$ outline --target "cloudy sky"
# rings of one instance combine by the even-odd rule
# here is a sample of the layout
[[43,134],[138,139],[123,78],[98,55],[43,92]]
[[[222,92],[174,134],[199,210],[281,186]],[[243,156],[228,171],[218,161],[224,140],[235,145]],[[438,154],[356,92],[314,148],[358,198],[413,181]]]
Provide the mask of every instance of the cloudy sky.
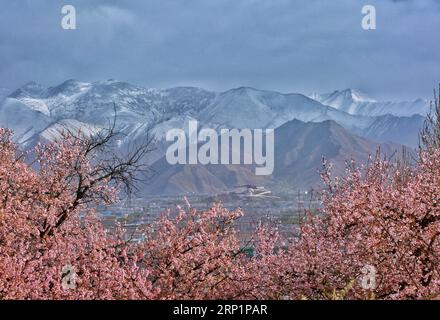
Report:
[[[15,88],[31,80],[47,85],[55,85],[69,78],[85,81],[94,81],[112,78],[150,87],[168,87],[182,85],[201,86],[208,89],[223,90],[240,86],[250,86],[287,92],[324,92],[350,87],[357,88],[376,97],[388,99],[407,99],[430,96],[432,88],[440,81],[440,0],[165,0],[61,0],[20,0],[14,1],[0,0],[0,87]],[[377,30],[367,32],[361,28],[361,7],[366,4],[374,4],[377,10]],[[77,12],[77,30],[63,30],[61,26],[61,8],[65,3],[74,5]]]

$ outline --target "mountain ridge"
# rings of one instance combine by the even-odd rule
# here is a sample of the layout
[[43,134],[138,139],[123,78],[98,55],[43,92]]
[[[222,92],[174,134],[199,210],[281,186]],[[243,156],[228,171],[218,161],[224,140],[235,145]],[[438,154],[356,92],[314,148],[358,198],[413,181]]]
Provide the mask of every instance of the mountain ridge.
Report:
[[[58,85],[46,88],[34,82],[30,82],[17,89],[3,101],[3,105],[18,105],[43,114],[44,122],[54,123],[68,118],[93,125],[106,126],[115,114],[115,107],[118,120],[119,129],[125,131],[128,135],[132,134],[147,122],[151,127],[184,117],[196,118],[203,125],[217,128],[224,127],[247,128],[275,128],[295,118],[305,122],[320,122],[332,119],[354,133],[380,142],[388,141],[415,146],[416,141],[408,136],[416,136],[423,116],[429,109],[429,104],[420,99],[413,102],[380,102],[368,97],[356,90],[350,89],[335,91],[328,95],[314,95],[315,99],[299,93],[282,93],[275,91],[261,90],[250,87],[241,87],[221,92],[214,92],[195,87],[179,87],[164,89],[145,88],[112,79],[90,83],[69,79]],[[391,124],[398,129],[391,133],[386,128]],[[11,123],[10,119],[0,119],[0,124]],[[337,101],[326,101],[329,96],[333,98],[338,97]],[[398,131],[408,133],[400,137]],[[403,110],[394,112],[398,107]]]
[[353,160],[359,163],[364,163],[380,149],[383,155],[390,156],[400,151],[401,146],[393,143],[375,143],[352,134],[334,121],[329,120],[318,123],[311,122],[307,123],[294,119],[275,129],[275,162],[274,171],[271,176],[257,176],[254,172],[255,165],[169,165],[164,156],[152,165],[152,170],[157,173],[143,191],[147,194],[164,194],[179,195],[188,193],[203,194],[216,194],[228,191],[238,185],[264,185],[276,189],[287,186],[292,190],[313,188],[319,188],[321,180],[318,172],[322,165],[322,159],[324,158],[333,163],[333,172],[337,175],[344,173],[346,160]]
[[[117,129],[125,134],[119,143],[122,149],[134,142],[144,140],[149,133],[156,137],[156,151],[146,160],[148,164],[157,164],[163,156],[169,143],[165,141],[165,134],[169,129],[176,128],[187,130],[189,120],[197,120],[201,128],[274,129],[281,133],[287,126],[297,138],[298,145],[307,142],[311,147],[300,147],[279,141],[275,144],[284,150],[278,150],[278,160],[283,153],[286,161],[292,160],[295,152],[299,152],[309,162],[317,165],[320,153],[333,152],[339,168],[344,162],[343,157],[360,152],[358,158],[364,160],[366,154],[379,145],[407,145],[414,148],[418,141],[418,132],[423,122],[423,113],[429,109],[429,104],[420,99],[415,102],[379,102],[354,89],[335,91],[329,95],[306,95],[299,93],[284,93],[247,87],[240,87],[220,92],[209,91],[202,88],[183,86],[165,89],[147,88],[111,79],[89,83],[70,79],[48,88],[31,81],[9,94],[0,104],[0,125],[14,130],[16,141],[26,148],[35,145],[39,140],[48,141],[58,138],[57,131],[67,126],[73,130],[83,129],[92,134],[98,128],[107,127],[116,115]],[[178,181],[170,188],[162,181],[162,189],[172,192],[185,189],[210,192],[229,187],[231,180],[238,184],[262,182],[251,177],[252,167],[202,167],[164,168],[162,174]],[[296,165],[290,167],[279,162],[278,167],[288,167],[291,172],[285,171],[279,178],[290,176],[294,180],[302,180],[308,183],[315,182],[310,176],[301,176],[301,171],[308,170],[315,176],[315,171],[295,161]],[[296,128],[302,128],[307,134],[301,135]],[[225,182],[218,176],[230,177]],[[336,142],[329,140],[326,135],[333,137]],[[274,176],[283,171],[275,170]],[[338,158],[338,150],[343,150]]]

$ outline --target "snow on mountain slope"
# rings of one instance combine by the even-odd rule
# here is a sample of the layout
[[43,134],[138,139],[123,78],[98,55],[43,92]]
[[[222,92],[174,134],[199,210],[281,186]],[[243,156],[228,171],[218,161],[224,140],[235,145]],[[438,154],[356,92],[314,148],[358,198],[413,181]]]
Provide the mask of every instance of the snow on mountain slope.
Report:
[[112,119],[114,115],[113,103],[115,103],[118,116],[119,124],[124,125],[137,122],[143,119],[150,122],[158,113],[150,101],[154,93],[150,92],[146,89],[119,82],[110,80],[96,83],[85,83],[72,80],[68,80],[57,86],[46,89],[43,89],[36,85],[32,86],[32,89],[37,88],[40,90],[27,90],[28,85],[11,95],[17,99],[36,108],[42,105],[46,106],[47,111],[55,122],[64,119],[76,119],[83,122],[96,123],[103,125],[108,124],[109,119]]
[[[320,122],[332,120],[354,133],[373,138],[378,141],[386,141],[390,138],[400,143],[412,144],[413,140],[404,141],[408,135],[399,135],[398,131],[412,133],[419,124],[420,119],[410,118],[399,122],[400,115],[423,109],[425,105],[422,99],[412,103],[378,102],[355,90],[336,91],[326,95],[313,95],[314,100],[301,94],[286,94],[243,87],[220,93],[216,93],[193,87],[179,87],[167,89],[149,89],[127,83],[110,80],[89,83],[72,80],[68,80],[57,86],[46,88],[34,82],[30,82],[12,93],[5,106],[0,106],[0,111],[3,115],[0,124],[7,124],[17,132],[20,142],[29,139],[31,135],[43,130],[50,124],[69,119],[102,127],[108,127],[112,121],[116,110],[117,128],[126,135],[121,144],[142,140],[149,134],[153,133],[158,140],[164,140],[167,129],[174,128],[186,128],[188,120],[197,119],[201,127],[258,128],[276,128],[294,119],[306,122]],[[18,105],[17,110],[24,109],[27,115],[22,119],[13,119],[16,113],[11,108],[11,101]],[[387,128],[388,123],[393,123],[393,134]],[[384,119],[380,118],[386,114],[393,114]]]
[[248,88],[239,88],[237,89],[233,89],[219,95],[200,115],[200,119],[202,122],[238,128],[263,128],[268,126],[273,120],[274,116],[274,112],[270,107],[258,99],[261,92]]
[[271,91],[264,91],[245,87],[233,89],[220,94],[216,98],[201,114],[199,118],[202,122],[222,126],[240,128],[275,128],[291,120],[296,119],[306,122],[321,122],[327,120],[334,120],[341,124],[348,129],[357,128],[363,129],[367,127],[371,124],[372,119],[360,116],[354,116],[324,105],[301,94],[283,94]]
[[178,87],[174,88],[167,89],[163,91],[164,97],[162,104],[165,105],[161,111],[168,115],[172,114],[173,115],[187,114],[191,116],[195,116],[209,105],[217,95],[217,93],[211,92],[205,90],[200,88],[190,87]]
[[128,133],[132,130],[137,130],[140,124],[149,124],[149,126],[169,120],[173,117],[185,114],[194,115],[209,104],[216,94],[198,88],[182,87],[163,90],[153,89],[148,89],[122,82],[111,80],[92,83],[86,83],[73,80],[68,80],[59,85],[46,89],[32,81],[14,92],[11,96],[32,108],[50,116],[53,121],[59,121],[63,119],[76,119],[82,122],[98,124],[105,127],[112,120],[116,109],[118,129]]
[[121,142],[122,145],[126,144],[126,145],[135,143],[142,143],[146,141],[150,138],[155,138],[154,145],[154,149],[150,153],[147,160],[147,164],[152,164],[164,155],[169,144],[169,143],[165,141],[166,134],[170,129],[179,128],[183,129],[188,134],[188,122],[196,119],[187,115],[182,115],[180,116],[176,116],[152,126],[148,123],[144,123],[140,124],[128,134],[124,136]]
[[314,94],[310,95],[311,98],[324,104],[353,115],[374,116],[379,116],[389,114],[397,116],[411,116],[417,114],[424,116],[429,112],[429,102],[421,99],[418,99],[414,101],[396,102],[383,102],[377,101],[371,98],[357,90],[351,89],[341,90],[326,94]]
[[61,138],[61,134],[63,131],[67,132],[71,132],[77,134],[79,133],[85,137],[89,138],[103,130],[103,128],[92,124],[84,123],[74,119],[64,119],[60,121],[51,125],[45,129],[39,135],[44,139],[48,141],[53,141]]
[[33,81],[27,83],[10,94],[10,97],[14,98],[23,97],[40,97],[44,91],[46,89],[41,85]]
[[4,127],[13,129],[16,141],[22,143],[29,139],[43,130],[51,123],[51,119],[44,113],[14,98],[7,98],[0,104],[0,127]]

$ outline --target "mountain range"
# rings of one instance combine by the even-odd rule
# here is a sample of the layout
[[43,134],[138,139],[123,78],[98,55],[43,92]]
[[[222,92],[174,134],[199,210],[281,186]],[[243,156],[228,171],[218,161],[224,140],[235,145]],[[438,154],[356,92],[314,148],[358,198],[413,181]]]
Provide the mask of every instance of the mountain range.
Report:
[[[417,143],[419,130],[429,109],[428,101],[420,99],[407,102],[378,101],[356,90],[350,89],[324,94],[281,93],[246,87],[235,88],[224,92],[216,92],[193,87],[178,87],[166,89],[150,89],[111,79],[92,83],[68,80],[56,86],[47,88],[34,82],[30,82],[14,91],[0,90],[0,126],[13,129],[15,139],[23,148],[27,148],[42,140],[49,141],[56,139],[61,128],[66,127],[92,134],[111,123],[116,109],[117,129],[125,133],[118,144],[121,148],[150,134],[156,137],[156,150],[145,160],[154,168],[155,176],[143,189],[146,194],[217,193],[231,188],[238,184],[249,184],[282,185],[292,189],[309,187],[318,183],[320,178],[317,172],[323,156],[333,162],[336,172],[342,172],[345,160],[351,158],[363,163],[379,146],[384,153],[391,154],[403,145],[413,148]],[[272,177],[255,176],[251,165],[169,165],[165,160],[164,155],[168,144],[165,140],[165,133],[172,128],[186,129],[189,120],[197,120],[201,127],[219,129],[224,128],[275,129],[275,167]]]

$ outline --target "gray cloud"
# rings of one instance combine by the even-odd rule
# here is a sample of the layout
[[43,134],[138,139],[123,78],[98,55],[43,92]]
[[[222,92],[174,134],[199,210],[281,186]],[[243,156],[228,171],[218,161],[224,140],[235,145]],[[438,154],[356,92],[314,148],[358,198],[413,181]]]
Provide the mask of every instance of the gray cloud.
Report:
[[90,81],[114,78],[147,86],[164,87],[179,85],[196,85],[216,90],[222,90],[241,85],[291,92],[327,91],[347,87],[355,87],[379,97],[403,99],[429,95],[431,89],[440,79],[440,42],[436,40],[440,29],[440,2],[436,0],[370,0],[366,3],[376,5],[378,17],[378,30],[368,32],[361,29],[361,9],[365,2],[349,0],[330,1],[326,0],[279,0],[275,1],[257,0],[142,0],[136,1],[72,0],[67,3],[76,6],[78,29],[66,31],[60,28],[62,1],[2,1],[0,15],[0,86],[14,88],[32,79],[50,86],[69,78]]

